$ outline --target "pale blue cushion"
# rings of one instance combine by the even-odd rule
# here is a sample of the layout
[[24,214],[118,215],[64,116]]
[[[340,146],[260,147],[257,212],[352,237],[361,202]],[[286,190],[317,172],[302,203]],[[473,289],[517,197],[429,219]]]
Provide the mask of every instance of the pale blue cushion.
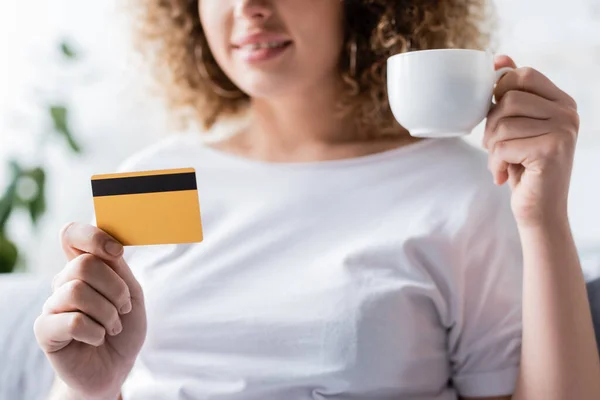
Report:
[[588,292],[588,297],[590,301],[591,308],[594,325],[596,334],[596,338],[598,349],[600,354],[600,278],[599,278],[591,282],[588,282],[587,286]]

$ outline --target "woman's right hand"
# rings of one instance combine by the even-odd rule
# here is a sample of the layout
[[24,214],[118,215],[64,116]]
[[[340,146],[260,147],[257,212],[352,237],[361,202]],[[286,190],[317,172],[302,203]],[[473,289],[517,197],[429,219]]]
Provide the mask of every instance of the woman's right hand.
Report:
[[102,400],[118,398],[122,385],[130,371],[144,342],[147,326],[142,288],[123,259],[123,247],[108,234],[91,225],[72,223],[63,228],[60,235],[63,249],[69,261],[53,282],[53,294],[44,305],[42,313],[35,321],[34,329],[37,340],[53,366],[58,378],[66,384],[73,397]]

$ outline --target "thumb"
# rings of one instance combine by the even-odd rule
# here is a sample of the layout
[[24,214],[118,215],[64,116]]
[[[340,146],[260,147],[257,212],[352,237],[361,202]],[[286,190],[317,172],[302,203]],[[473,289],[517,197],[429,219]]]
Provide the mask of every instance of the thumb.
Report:
[[496,55],[494,61],[496,71],[502,68],[507,67],[517,68],[516,64],[512,58],[506,55]]

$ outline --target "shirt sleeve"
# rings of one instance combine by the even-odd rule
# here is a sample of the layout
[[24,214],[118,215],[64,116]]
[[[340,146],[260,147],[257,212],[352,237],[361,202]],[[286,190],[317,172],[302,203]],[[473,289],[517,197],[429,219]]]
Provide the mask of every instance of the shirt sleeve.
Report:
[[454,239],[456,296],[452,299],[453,321],[448,333],[449,358],[451,363],[452,383],[460,395],[466,397],[487,397],[509,395],[514,393],[519,371],[522,330],[522,252],[516,224],[510,206],[510,193],[507,187],[499,188],[493,187],[478,191],[469,204],[463,204],[465,219]]

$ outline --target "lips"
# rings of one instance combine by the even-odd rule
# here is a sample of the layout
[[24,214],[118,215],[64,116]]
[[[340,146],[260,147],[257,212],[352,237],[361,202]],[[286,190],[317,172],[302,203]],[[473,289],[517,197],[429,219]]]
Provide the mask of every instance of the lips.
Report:
[[262,45],[275,44],[291,41],[291,39],[285,35],[280,33],[275,32],[261,31],[257,32],[243,35],[232,41],[233,47],[240,48],[244,46],[258,44]]
[[255,64],[268,61],[277,58],[285,53],[291,46],[291,42],[287,42],[280,45],[273,47],[259,47],[245,46],[238,49],[236,51],[239,55],[243,61],[249,64]]
[[265,32],[260,32],[255,34],[245,36],[233,42],[233,48],[235,52],[241,56],[242,60],[248,63],[255,63],[270,60],[284,53],[293,43],[289,38],[281,34]]
[[264,49],[272,49],[285,47],[286,45],[291,44],[291,41],[273,41],[271,42],[261,42],[246,44],[242,46],[238,46],[237,49],[249,51]]

